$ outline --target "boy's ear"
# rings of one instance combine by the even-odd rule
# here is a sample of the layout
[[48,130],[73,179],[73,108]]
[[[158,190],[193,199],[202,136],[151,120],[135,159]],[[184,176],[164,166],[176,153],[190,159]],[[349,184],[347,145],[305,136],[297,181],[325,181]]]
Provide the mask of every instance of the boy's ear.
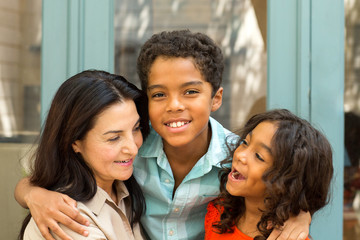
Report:
[[222,101],[223,89],[221,86],[217,91],[215,95],[212,100],[212,103],[211,112],[214,112],[219,109],[222,104]]

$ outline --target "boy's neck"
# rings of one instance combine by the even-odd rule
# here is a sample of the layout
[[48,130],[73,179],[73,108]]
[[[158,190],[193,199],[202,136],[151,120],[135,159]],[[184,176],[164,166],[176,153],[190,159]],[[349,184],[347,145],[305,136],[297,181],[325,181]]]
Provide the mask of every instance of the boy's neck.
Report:
[[185,146],[178,147],[174,147],[169,145],[165,142],[163,142],[164,146],[164,151],[167,157],[169,164],[170,164],[175,181],[173,196],[177,188],[202,156],[204,156],[208,150],[211,138],[211,129],[209,125],[208,130],[207,138],[199,144],[189,144]]

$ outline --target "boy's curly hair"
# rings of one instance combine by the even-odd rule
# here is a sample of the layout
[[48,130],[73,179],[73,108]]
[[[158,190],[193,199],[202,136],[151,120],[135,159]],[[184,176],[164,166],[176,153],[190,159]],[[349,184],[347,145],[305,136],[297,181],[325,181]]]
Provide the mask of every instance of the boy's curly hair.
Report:
[[[330,183],[333,175],[332,154],[331,146],[325,136],[317,130],[308,122],[296,116],[287,110],[284,109],[280,110],[273,110],[253,116],[239,133],[240,139],[244,139],[259,123],[266,121],[275,123],[278,128],[273,137],[271,145],[274,158],[273,166],[268,169],[264,174],[262,178],[266,186],[265,199],[264,198],[265,209],[261,209],[262,213],[262,217],[257,226],[263,236],[257,236],[255,240],[266,239],[270,234],[273,229],[267,229],[268,222],[272,222],[274,227],[278,227],[283,226],[284,222],[292,215],[298,215],[301,210],[312,214],[326,205],[329,200],[329,195]],[[224,207],[224,211],[219,222],[212,224],[218,233],[233,232],[234,226],[240,218],[245,213],[245,203],[243,197],[235,196],[230,195],[226,190],[227,177],[232,168],[226,167],[219,174],[221,183],[220,190],[221,191],[220,198],[214,203]],[[231,159],[230,157],[222,162],[223,166],[229,165]]]
[[212,98],[220,87],[222,80],[222,75],[224,67],[223,57],[221,50],[210,37],[202,33],[193,33],[188,30],[180,30],[178,31],[166,31],[153,35],[150,39],[145,42],[140,51],[137,61],[137,72],[141,82],[142,89],[146,91],[148,84],[148,79],[151,67],[157,57],[170,58],[192,58],[195,66],[200,72],[206,81],[212,85]]

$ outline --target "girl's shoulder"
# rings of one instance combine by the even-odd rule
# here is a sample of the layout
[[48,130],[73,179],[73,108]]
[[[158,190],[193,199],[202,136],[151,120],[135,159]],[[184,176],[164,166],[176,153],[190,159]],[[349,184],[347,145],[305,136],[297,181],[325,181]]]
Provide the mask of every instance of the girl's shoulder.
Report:
[[205,217],[205,228],[207,228],[207,227],[211,228],[213,223],[219,221],[220,219],[220,217],[223,211],[223,207],[217,203],[222,200],[218,199],[216,199],[208,203],[206,216]]

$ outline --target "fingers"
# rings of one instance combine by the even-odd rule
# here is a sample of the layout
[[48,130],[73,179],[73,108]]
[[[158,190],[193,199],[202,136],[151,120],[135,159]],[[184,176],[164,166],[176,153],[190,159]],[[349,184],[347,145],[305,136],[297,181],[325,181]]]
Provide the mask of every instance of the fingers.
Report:
[[279,229],[274,228],[274,229],[271,233],[267,239],[268,240],[278,240],[279,235],[281,234],[281,230]]
[[303,231],[300,230],[302,229],[295,228],[290,232],[283,230],[279,228],[274,228],[274,229],[270,235],[267,239],[268,240],[306,240],[308,235],[308,233]]
[[76,207],[76,201],[67,196],[66,195],[40,188],[34,188],[29,197],[28,204],[31,214],[41,233],[45,239],[53,240],[54,239],[51,235],[50,230],[59,237],[66,240],[71,239],[62,229],[59,225],[60,223],[66,226],[72,230],[84,236],[88,236],[88,233],[85,226],[80,224],[89,225],[89,221],[81,215]]
[[47,240],[55,240],[50,233],[49,229],[44,225],[38,225],[38,227],[43,237]]
[[301,232],[298,237],[297,240],[305,240],[307,238],[308,234],[304,232]]
[[[82,225],[89,226],[89,222],[88,219],[81,215],[76,207],[76,201],[72,199],[66,195],[63,195],[64,199],[64,202],[68,204],[69,205],[64,205],[62,209],[61,210],[66,216],[64,217],[69,216],[66,218],[64,218],[64,222],[61,222],[65,225],[74,230],[70,225],[74,225],[77,228]],[[75,220],[78,224],[77,224],[71,220]]]
[[275,227],[268,239],[269,240],[305,240],[307,237],[309,233],[309,224],[311,221],[311,216],[309,212],[300,211],[300,212],[297,216],[293,216],[288,219],[284,224],[284,226],[280,228],[282,229]]
[[[53,218],[49,219],[45,222],[38,221],[34,219],[41,233],[46,240],[54,240],[54,239],[50,233],[51,229],[52,233],[57,235],[60,239],[67,240],[71,240],[72,238],[67,235],[60,226],[60,222],[61,224],[65,225],[73,231],[78,233],[86,237],[90,234],[89,233],[84,226],[74,221],[69,217],[64,214],[57,212],[56,211],[56,216]],[[51,214],[55,213],[54,212],[50,210]]]
[[[89,225],[89,221],[84,217],[78,213],[76,217],[75,218],[71,218],[64,214],[62,217],[62,220],[59,220],[59,222],[66,226],[73,231],[78,233],[84,236],[88,236],[89,233],[85,227],[77,222],[73,221],[73,219],[79,219],[83,222],[85,222],[87,226]],[[56,227],[55,229],[52,229],[54,233],[55,233],[60,237],[63,232],[61,228],[57,226]],[[58,235],[57,231],[59,231],[59,233]]]
[[75,200],[64,194],[61,194],[64,201],[66,203],[71,206],[72,206],[75,210],[77,206],[77,202]]

